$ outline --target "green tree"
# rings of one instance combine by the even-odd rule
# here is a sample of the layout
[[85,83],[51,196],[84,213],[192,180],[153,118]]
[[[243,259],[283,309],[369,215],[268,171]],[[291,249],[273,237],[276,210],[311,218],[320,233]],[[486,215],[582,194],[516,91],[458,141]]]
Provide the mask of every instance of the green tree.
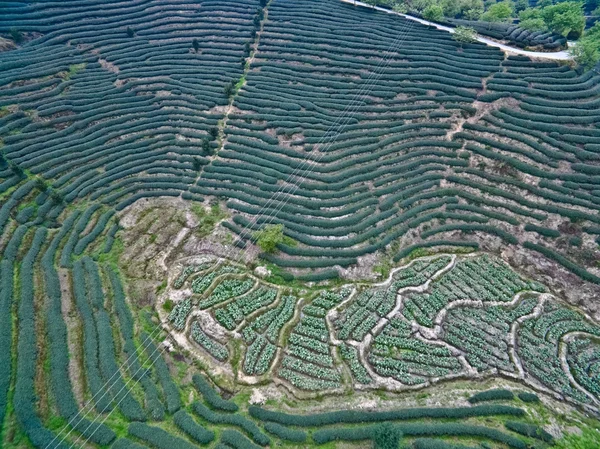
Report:
[[225,86],[224,90],[225,96],[229,98],[235,93],[236,81],[234,80],[232,80]]
[[593,27],[589,29],[581,39],[579,39],[575,46],[569,50],[573,56],[577,64],[586,69],[590,69],[600,62],[600,23],[596,23]]
[[548,28],[545,22],[542,18],[533,18],[527,19],[519,22],[520,27],[529,31],[544,31],[548,29]]
[[40,177],[36,178],[35,183],[36,188],[41,192],[45,192],[48,190],[48,186],[46,182],[43,178],[38,178]]
[[516,0],[514,4],[514,8],[517,13],[529,8],[529,1],[527,0]]
[[594,26],[586,30],[585,35],[584,37],[593,39],[599,42],[600,42],[600,22],[597,22]]
[[15,28],[11,28],[9,32],[12,40],[16,43],[18,44],[22,42],[23,40],[23,36],[21,32],[17,29]]
[[10,162],[9,165],[9,167],[14,174],[19,177],[23,177],[24,175],[24,171],[22,167],[17,164],[13,163],[15,162]]
[[592,68],[600,62],[600,51],[597,43],[590,40],[580,39],[577,43],[577,45],[569,50],[573,56],[577,64],[588,70]]
[[550,30],[565,37],[569,36],[573,38],[578,38],[583,32],[585,25],[585,19],[582,4],[574,1],[560,3],[543,8],[541,12],[542,17]]
[[464,11],[463,14],[464,19],[469,20],[479,20],[484,11],[483,8],[483,3],[481,8],[475,8],[469,9]]
[[202,141],[201,147],[204,153],[207,154],[212,154],[212,151],[209,139],[208,138],[204,138]]
[[134,30],[131,27],[127,27],[127,33],[128,37],[133,38],[135,34]]
[[436,0],[413,0],[410,4],[410,9],[414,9],[415,10],[421,12],[426,8],[431,5],[436,3]]
[[547,30],[548,26],[542,16],[542,9],[538,7],[534,8],[527,8],[519,13],[519,26],[524,29],[531,31],[538,31]]
[[433,22],[438,22],[442,20],[444,16],[444,12],[441,6],[436,4],[432,4],[423,10],[423,17],[427,20]]
[[285,239],[284,232],[284,224],[270,224],[253,233],[253,238],[262,251],[266,253],[274,253],[277,249],[277,245],[283,243]]
[[461,5],[461,0],[440,0],[436,3],[442,7],[444,17],[454,18],[458,16],[462,12]]
[[453,33],[452,38],[459,43],[461,47],[466,43],[472,43],[476,41],[476,31],[473,27],[458,26]]
[[439,4],[443,8],[443,12],[445,17],[453,18],[458,17],[470,20],[477,20],[484,10],[484,5],[483,0],[436,0],[435,4]]
[[199,48],[199,43],[197,39],[195,37],[192,42],[192,46],[193,46],[195,52],[198,52]]
[[50,197],[52,201],[56,204],[60,204],[64,202],[64,196],[61,192],[56,190],[52,190],[50,193]]
[[408,8],[406,4],[404,3],[397,3],[392,6],[393,11],[397,12],[398,13],[406,14],[408,12]]
[[202,166],[201,159],[197,157],[194,157],[192,161],[192,163],[194,171],[198,171],[200,170]]
[[506,0],[501,2],[491,5],[485,13],[481,17],[482,20],[490,22],[504,22],[508,21],[513,17],[514,13],[514,6],[513,2],[509,0]]

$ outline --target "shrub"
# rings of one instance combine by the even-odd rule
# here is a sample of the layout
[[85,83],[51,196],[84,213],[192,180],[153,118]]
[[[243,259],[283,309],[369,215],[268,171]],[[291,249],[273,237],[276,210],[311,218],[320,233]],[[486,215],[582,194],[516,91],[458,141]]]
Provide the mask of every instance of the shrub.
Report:
[[56,441],[60,442],[57,446],[63,449],[68,446],[60,440],[55,440],[53,433],[46,429],[36,412],[36,399],[35,382],[36,364],[38,360],[38,350],[36,344],[36,317],[34,302],[34,263],[46,238],[47,228],[38,228],[34,235],[30,247],[22,261],[19,278],[21,288],[17,311],[18,324],[17,339],[15,383],[13,400],[14,410],[14,416],[24,432],[35,447],[46,447]]
[[199,402],[194,402],[192,405],[194,412],[211,423],[220,425],[225,424],[238,426],[250,435],[254,441],[262,446],[266,446],[270,443],[270,439],[251,421],[239,414],[219,413],[212,411]]
[[91,243],[103,232],[108,222],[112,217],[114,215],[115,211],[111,209],[105,213],[100,217],[95,225],[90,232],[79,240],[74,248],[74,253],[79,256],[87,247]]
[[527,231],[535,232],[546,237],[557,238],[555,237],[560,237],[561,233],[557,230],[547,228],[527,223],[524,228],[526,232]]
[[132,441],[126,438],[119,438],[111,447],[111,449],[148,449],[144,446],[138,443]]
[[147,425],[144,423],[134,422],[129,425],[128,430],[129,434],[146,442],[157,449],[194,449],[197,447],[187,441],[173,435],[160,428]]
[[214,432],[208,430],[196,422],[188,413],[183,410],[180,410],[174,414],[173,419],[174,424],[190,437],[201,444],[207,444],[214,440],[215,436]]
[[402,433],[392,424],[388,422],[384,422],[383,424],[377,425],[374,431],[374,449],[397,449],[399,445],[400,440],[402,437]]
[[525,248],[536,251],[561,265],[568,270],[585,280],[593,283],[600,284],[600,277],[594,275],[562,255],[551,249],[541,245],[527,241],[522,244]]
[[98,350],[98,337],[92,304],[88,295],[85,272],[83,262],[81,259],[74,264],[72,274],[73,290],[75,303],[83,324],[83,349],[85,374],[88,386],[93,396],[96,410],[101,414],[112,409],[111,402],[111,394],[104,389],[104,382],[101,371]]
[[221,435],[221,441],[227,445],[232,447],[236,449],[261,449],[260,447],[253,443],[238,431],[227,429]]
[[540,401],[538,396],[536,394],[528,392],[519,392],[518,394],[519,400],[520,398],[523,402],[532,403],[536,403]]
[[120,332],[124,341],[123,351],[127,358],[128,370],[133,378],[140,381],[146,397],[146,406],[149,411],[150,417],[155,420],[160,420],[164,419],[164,407],[160,399],[158,390],[153,379],[150,377],[151,371],[142,368],[138,356],[138,349],[134,340],[134,330],[133,317],[126,301],[122,284],[118,274],[113,268],[107,268],[114,301],[114,307],[118,319]]
[[234,402],[222,399],[206,380],[203,375],[198,374],[193,375],[193,382],[195,387],[202,395],[205,400],[211,408],[230,412],[234,412],[238,411],[238,406]]
[[[462,445],[458,444],[454,444],[446,442],[446,441],[428,438],[419,438],[414,441],[412,448],[415,449],[478,449],[474,447],[469,447]],[[481,449],[486,448],[482,444]]]
[[[458,436],[485,438],[504,444],[514,449],[528,449],[528,445],[520,439],[492,428],[474,425],[459,423],[403,423],[397,425],[398,430],[402,432],[405,436],[437,436],[441,437]],[[372,426],[348,427],[337,427],[317,430],[313,435],[313,440],[318,444],[322,444],[337,440],[346,441],[357,441],[369,439],[374,439],[375,433],[377,426]]]
[[335,424],[367,423],[394,420],[433,419],[463,419],[468,417],[500,415],[521,416],[525,414],[523,410],[515,407],[500,405],[487,405],[459,408],[416,408],[379,412],[351,410],[321,413],[309,415],[294,415],[268,410],[251,405],[248,410],[251,416],[262,421],[270,421],[285,425],[308,427],[316,427]]
[[293,442],[301,443],[305,442],[307,437],[306,432],[299,430],[291,429],[285,426],[272,422],[267,422],[263,425],[266,431],[273,434],[279,438],[285,440]]
[[480,402],[486,401],[499,400],[514,400],[514,395],[512,391],[504,389],[494,389],[486,391],[477,393],[469,398],[469,402],[473,404]]
[[140,335],[140,338],[143,343],[144,349],[151,363],[154,367],[159,381],[163,389],[166,400],[167,410],[169,413],[173,413],[181,408],[181,401],[179,389],[173,381],[170,374],[169,369],[162,356],[161,353],[149,337],[145,332]]
[[507,421],[505,424],[506,428],[522,435],[538,439],[548,443],[553,443],[554,439],[552,435],[547,432],[542,428],[536,425],[515,421]]
[[[12,343],[12,333],[13,329],[11,311],[13,295],[13,273],[14,267],[10,260],[2,260],[0,263],[0,344],[5,348],[10,348]],[[8,392],[11,380],[12,360],[11,351],[6,350],[0,352],[0,422],[3,422],[5,415],[8,402]]]

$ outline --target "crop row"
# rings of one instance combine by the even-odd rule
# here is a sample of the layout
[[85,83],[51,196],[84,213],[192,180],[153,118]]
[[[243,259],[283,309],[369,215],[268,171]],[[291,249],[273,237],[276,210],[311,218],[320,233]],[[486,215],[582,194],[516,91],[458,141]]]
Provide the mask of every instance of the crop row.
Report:
[[463,368],[455,355],[453,355],[447,347],[420,340],[413,336],[410,323],[398,318],[393,318],[374,339],[373,344],[369,347],[368,362],[379,375],[385,377],[391,377],[407,385],[414,385],[423,383],[431,378],[443,377],[462,372]]
[[283,327],[293,316],[297,300],[297,298],[292,296],[283,296],[276,307],[268,309],[267,311],[249,321],[242,331],[242,336],[247,346],[243,367],[245,373],[252,375],[261,375],[267,372],[271,365],[276,355],[276,348],[279,342],[280,334]]
[[214,310],[214,314],[217,321],[229,330],[233,330],[238,325],[250,314],[263,307],[270,305],[276,298],[277,290],[266,287],[260,287],[252,292],[235,299],[224,306]]
[[228,359],[229,355],[229,352],[226,346],[207,335],[202,329],[198,321],[194,321],[191,327],[191,331],[190,335],[192,339],[206,350],[211,356],[220,361],[224,361]]
[[180,289],[184,284],[190,275],[198,273],[207,270],[212,264],[208,263],[203,264],[185,266],[182,271],[180,275],[174,280],[172,286],[176,289]]
[[187,319],[191,311],[192,307],[192,303],[190,298],[181,301],[176,304],[173,309],[170,313],[168,317],[169,320],[173,325],[175,329],[180,331],[184,329]]
[[341,385],[341,375],[334,365],[332,350],[329,344],[329,332],[325,318],[326,312],[344,299],[350,292],[346,289],[337,292],[327,291],[321,292],[312,302],[302,308],[300,320],[293,328],[288,340],[281,363],[277,371],[278,376],[289,381],[293,385],[299,389],[312,390],[332,389]]
[[226,274],[235,273],[239,272],[239,269],[233,266],[228,265],[224,265],[212,271],[207,274],[194,278],[191,284],[191,288],[193,292],[197,294],[201,294],[205,292],[212,284],[215,279],[219,276]]
[[433,326],[433,320],[439,311],[448,304],[457,300],[501,301],[508,302],[519,292],[525,290],[541,290],[541,286],[534,282],[524,280],[502,263],[487,256],[481,256],[476,258],[463,260],[457,263],[454,268],[432,283],[428,293],[409,294],[403,304],[403,315],[410,320],[415,319],[421,324],[427,326]]
[[533,312],[538,301],[534,299],[522,299],[514,309],[501,306],[492,306],[481,308],[474,308],[462,307],[451,310],[443,323],[444,332],[441,338],[446,342],[463,351],[467,360],[473,367],[482,372],[494,367],[507,372],[512,372],[516,369],[509,357],[509,335],[512,324],[519,318]]
[[600,398],[600,349],[597,343],[590,339],[585,338],[581,339],[573,339],[568,345],[567,359],[570,370],[576,380],[580,385],[597,398]]
[[600,331],[594,326],[587,322],[582,315],[554,302],[545,302],[543,309],[543,313],[539,318],[526,320],[520,326],[517,333],[517,354],[526,373],[566,397],[581,403],[589,403],[591,399],[572,384],[560,361],[559,348],[561,337],[571,332],[586,332],[594,335],[600,335]]

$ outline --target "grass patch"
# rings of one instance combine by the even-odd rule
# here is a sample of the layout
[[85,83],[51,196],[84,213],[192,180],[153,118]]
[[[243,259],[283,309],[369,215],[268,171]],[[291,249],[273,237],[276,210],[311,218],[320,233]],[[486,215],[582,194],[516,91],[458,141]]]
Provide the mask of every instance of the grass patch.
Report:
[[208,210],[204,205],[195,202],[191,207],[192,212],[194,213],[199,222],[199,224],[196,230],[196,234],[200,237],[206,237],[212,233],[217,223],[227,218],[228,214],[220,208],[219,204],[212,205]]
[[596,428],[584,426],[580,427],[581,435],[573,434],[566,434],[560,439],[555,441],[554,447],[557,449],[597,449],[600,445],[600,430],[598,429],[596,423]]
[[115,236],[113,244],[111,250],[107,253],[102,252],[103,244],[95,255],[94,259],[101,264],[107,264],[119,272],[119,261],[124,251],[124,246],[123,242],[119,236]]
[[163,309],[164,310],[168,313],[169,313],[173,310],[174,304],[172,300],[171,299],[167,299],[162,305]]

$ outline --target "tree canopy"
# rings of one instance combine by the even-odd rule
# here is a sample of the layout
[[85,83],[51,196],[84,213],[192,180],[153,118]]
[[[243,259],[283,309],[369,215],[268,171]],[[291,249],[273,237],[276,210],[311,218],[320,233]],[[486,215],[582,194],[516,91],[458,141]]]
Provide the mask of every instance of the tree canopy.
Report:
[[570,35],[574,38],[578,38],[583,32],[585,25],[585,18],[583,12],[583,4],[578,2],[570,1],[559,3],[546,7],[541,10],[541,16],[549,29],[566,37]]
[[509,21],[513,17],[514,13],[514,5],[512,1],[507,0],[491,5],[487,10],[481,17],[482,20],[490,22],[502,22]]
[[452,36],[454,40],[460,43],[461,45],[465,43],[472,43],[476,41],[476,30],[470,27],[458,26]]
[[596,23],[593,27],[586,31],[584,35],[577,43],[575,47],[570,50],[576,61],[579,65],[586,69],[590,69],[597,65],[600,61],[600,23]]
[[433,21],[439,21],[443,19],[444,15],[443,8],[439,5],[433,5],[435,4],[428,6],[423,12],[423,16],[426,20]]
[[253,233],[253,237],[262,251],[266,253],[272,253],[276,252],[278,244],[283,243],[285,239],[284,232],[284,224],[270,224],[265,226],[261,229]]
[[578,38],[583,32],[585,25],[585,19],[582,3],[570,1],[560,3],[547,5],[542,7],[528,8],[520,12],[519,16],[520,20],[520,26],[531,31],[537,31],[550,30],[565,37]]

